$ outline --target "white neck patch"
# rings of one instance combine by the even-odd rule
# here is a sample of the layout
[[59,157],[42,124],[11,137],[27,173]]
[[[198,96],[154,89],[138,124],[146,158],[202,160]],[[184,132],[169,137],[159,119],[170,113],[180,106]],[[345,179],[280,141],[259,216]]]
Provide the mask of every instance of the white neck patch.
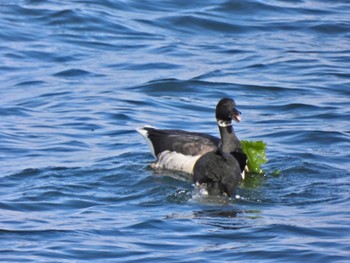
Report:
[[232,126],[232,122],[230,121],[217,120],[217,122],[218,126],[223,127],[225,127]]

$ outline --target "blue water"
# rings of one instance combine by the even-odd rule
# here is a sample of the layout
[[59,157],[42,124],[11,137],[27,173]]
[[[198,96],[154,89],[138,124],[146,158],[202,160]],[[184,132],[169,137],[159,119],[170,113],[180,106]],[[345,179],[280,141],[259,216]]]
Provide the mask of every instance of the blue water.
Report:
[[[267,0],[152,1],[82,0],[65,1],[49,0],[0,0],[0,256],[2,262],[324,262],[350,262],[350,2],[346,0]],[[235,197],[231,199],[202,196],[183,175],[168,171],[154,171],[149,167],[153,160],[143,139],[135,132],[135,128],[147,124],[161,128],[174,128],[218,134],[213,111],[218,100],[223,97],[235,98],[243,119],[235,128],[238,138],[266,141],[268,162],[264,167],[267,174],[251,176],[240,186]]]

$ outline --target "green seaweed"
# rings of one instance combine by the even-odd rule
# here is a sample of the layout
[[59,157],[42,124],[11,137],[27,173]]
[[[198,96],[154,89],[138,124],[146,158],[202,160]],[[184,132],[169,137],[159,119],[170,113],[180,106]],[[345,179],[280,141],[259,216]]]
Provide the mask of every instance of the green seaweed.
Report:
[[242,149],[243,151],[247,156],[248,160],[247,165],[250,173],[256,173],[260,174],[264,173],[264,172],[261,167],[261,166],[267,162],[267,159],[265,153],[266,145],[267,144],[262,141],[253,141],[243,140],[241,141],[242,145]]

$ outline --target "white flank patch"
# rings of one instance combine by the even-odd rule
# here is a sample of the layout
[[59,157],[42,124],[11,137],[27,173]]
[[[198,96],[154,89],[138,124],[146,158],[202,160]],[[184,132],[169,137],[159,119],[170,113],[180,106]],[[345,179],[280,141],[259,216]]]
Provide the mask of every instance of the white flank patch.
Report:
[[241,172],[242,179],[244,180],[245,178],[245,170],[242,171],[244,172]]
[[249,169],[247,165],[246,165],[242,173],[241,173],[243,181],[245,178],[245,176],[248,172],[249,174]]
[[[157,158],[155,154],[154,148],[152,143],[148,136],[148,131],[146,130],[143,127],[135,129],[143,136],[152,154],[155,158]],[[144,126],[147,127],[152,127],[150,126]]]
[[201,156],[202,155],[193,156],[189,156],[176,152],[167,150],[163,152],[158,155],[158,161],[153,164],[152,165],[153,168],[163,168],[172,170],[181,171],[186,173],[193,174],[193,169],[196,162]]

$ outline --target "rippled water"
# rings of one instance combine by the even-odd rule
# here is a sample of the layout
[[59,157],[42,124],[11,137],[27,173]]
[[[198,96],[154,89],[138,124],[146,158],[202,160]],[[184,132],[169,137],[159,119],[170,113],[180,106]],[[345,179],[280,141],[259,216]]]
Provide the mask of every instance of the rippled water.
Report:
[[[0,92],[0,253],[4,262],[77,262],[89,260],[95,262],[240,262],[263,261],[286,262],[350,262],[350,257],[350,125],[350,3],[346,0],[319,1],[311,0],[289,1],[285,0],[150,1],[77,0],[64,3],[53,0],[2,1],[0,5]],[[241,139],[262,140],[266,142],[269,161],[265,166],[266,176],[251,176],[240,187],[234,200],[201,196],[183,175],[167,171],[154,171],[148,166],[153,160],[142,138],[135,132],[135,128],[146,124],[163,128],[174,128],[218,134],[213,112],[218,99],[225,96],[234,98],[243,114],[243,122],[234,128]]]

